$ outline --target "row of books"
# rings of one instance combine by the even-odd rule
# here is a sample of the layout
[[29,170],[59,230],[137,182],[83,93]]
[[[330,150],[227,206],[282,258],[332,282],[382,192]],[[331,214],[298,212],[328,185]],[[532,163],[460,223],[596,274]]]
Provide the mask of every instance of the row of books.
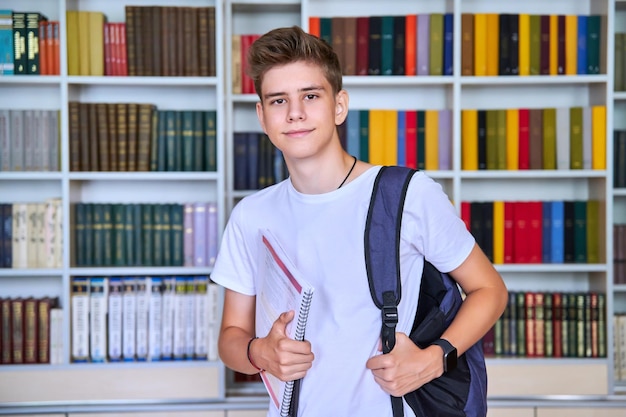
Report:
[[556,201],[462,201],[461,206],[461,216],[467,227],[490,260],[495,264],[560,263],[599,263],[603,254],[600,253],[600,202],[596,200],[570,200]]
[[461,75],[473,76],[525,75],[573,75],[596,74],[607,71],[601,67],[602,34],[601,25],[603,17],[598,15],[553,15],[519,14],[478,13],[461,15],[462,34],[461,49],[462,54]]
[[217,207],[216,202],[196,202],[181,204],[146,204],[132,203],[128,204],[77,203],[73,205],[74,214],[75,262],[77,267],[108,266],[188,266],[203,267],[212,266],[215,261],[218,246]]
[[26,110],[10,109],[0,109],[0,171],[59,171],[60,163],[60,137],[59,110],[30,109]]
[[165,76],[216,76],[215,7],[133,6],[125,6],[125,23],[108,22],[103,12],[67,11],[68,49],[68,75]]
[[595,106],[525,109],[505,109],[487,110],[465,109],[461,111],[462,123],[462,170],[513,170],[536,169],[552,170],[585,169],[606,169],[606,105]]
[[38,12],[22,12],[3,8],[0,12],[0,75],[60,75],[59,54],[59,21],[49,21],[46,16]]
[[182,276],[140,277],[73,277],[71,284],[71,358],[73,362],[157,361],[164,360],[217,360],[217,340],[219,328],[219,291],[217,285],[211,282],[208,276]]
[[71,101],[69,107],[70,171],[118,171],[122,172],[147,171],[217,171],[217,151],[216,110],[181,110],[159,110],[154,104],[138,103],[87,103]]
[[613,260],[614,284],[626,284],[626,224],[613,224]]
[[370,16],[324,17],[314,16],[309,17],[309,32],[323,39],[332,46],[339,59],[344,75],[453,75],[453,16],[450,12],[425,14]]
[[43,202],[31,203],[0,203],[0,268],[60,268],[62,264],[62,249],[63,241],[62,237],[63,219],[61,199],[55,198]]
[[613,315],[614,351],[614,373],[616,381],[626,381],[626,314],[622,313]]
[[626,188],[626,129],[615,129],[613,136],[613,188]]
[[483,345],[486,356],[547,357],[560,357],[593,358],[607,356],[606,303],[606,294],[597,292],[530,292],[510,291],[507,305],[504,312],[493,327],[483,338]]
[[46,363],[59,364],[63,362],[63,312],[56,297],[5,297],[0,299],[0,364],[6,365]]
[[274,146],[264,132],[235,132],[233,136],[234,150],[234,190],[252,190],[261,189],[279,182],[288,177],[287,169],[281,151]]

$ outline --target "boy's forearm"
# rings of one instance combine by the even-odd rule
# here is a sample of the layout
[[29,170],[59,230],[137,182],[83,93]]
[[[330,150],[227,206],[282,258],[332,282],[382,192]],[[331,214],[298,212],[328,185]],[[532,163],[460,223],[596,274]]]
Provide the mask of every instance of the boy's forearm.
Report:
[[252,365],[248,359],[247,353],[248,343],[253,336],[241,329],[235,327],[231,327],[222,330],[219,340],[219,348],[220,358],[227,367],[235,371],[251,375],[260,371]]

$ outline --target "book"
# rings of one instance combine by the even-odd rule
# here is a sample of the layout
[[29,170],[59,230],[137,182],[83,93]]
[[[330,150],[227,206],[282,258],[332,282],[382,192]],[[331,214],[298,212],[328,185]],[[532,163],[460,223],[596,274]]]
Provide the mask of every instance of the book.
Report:
[[[296,340],[303,340],[310,306],[314,289],[304,278],[287,255],[276,239],[268,229],[259,233],[263,256],[259,256],[258,287],[256,309],[256,335],[267,335],[276,319],[284,312],[293,310],[297,313],[286,329],[287,335]],[[272,404],[280,410],[282,416],[287,416],[294,391],[294,386],[300,383],[295,381],[284,382],[265,371],[261,371],[261,376],[270,397]]]

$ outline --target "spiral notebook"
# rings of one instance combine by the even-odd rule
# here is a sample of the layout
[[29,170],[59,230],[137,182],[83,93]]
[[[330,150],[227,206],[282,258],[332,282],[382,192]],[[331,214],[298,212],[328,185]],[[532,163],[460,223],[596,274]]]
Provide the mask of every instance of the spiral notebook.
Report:
[[[260,233],[260,241],[261,249],[259,259],[259,269],[256,305],[256,335],[261,336],[267,335],[274,322],[282,312],[293,310],[297,315],[287,327],[287,334],[295,340],[304,340],[305,331],[314,288],[306,281],[269,230],[265,230]],[[283,417],[288,417],[292,400],[297,402],[296,391],[301,381],[292,381],[284,382],[262,370],[261,377],[270,397],[271,401]]]

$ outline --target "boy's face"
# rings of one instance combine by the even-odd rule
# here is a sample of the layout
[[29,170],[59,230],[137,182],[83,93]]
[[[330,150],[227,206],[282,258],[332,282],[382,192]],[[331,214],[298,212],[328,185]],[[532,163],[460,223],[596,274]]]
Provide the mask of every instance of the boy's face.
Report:
[[276,147],[280,149],[286,158],[307,158],[323,152],[333,140],[338,140],[336,126],[344,121],[347,115],[348,95],[343,90],[335,95],[321,68],[316,65],[305,62],[297,62],[273,68],[265,73],[262,83],[261,103],[257,103],[257,114],[262,127]]

